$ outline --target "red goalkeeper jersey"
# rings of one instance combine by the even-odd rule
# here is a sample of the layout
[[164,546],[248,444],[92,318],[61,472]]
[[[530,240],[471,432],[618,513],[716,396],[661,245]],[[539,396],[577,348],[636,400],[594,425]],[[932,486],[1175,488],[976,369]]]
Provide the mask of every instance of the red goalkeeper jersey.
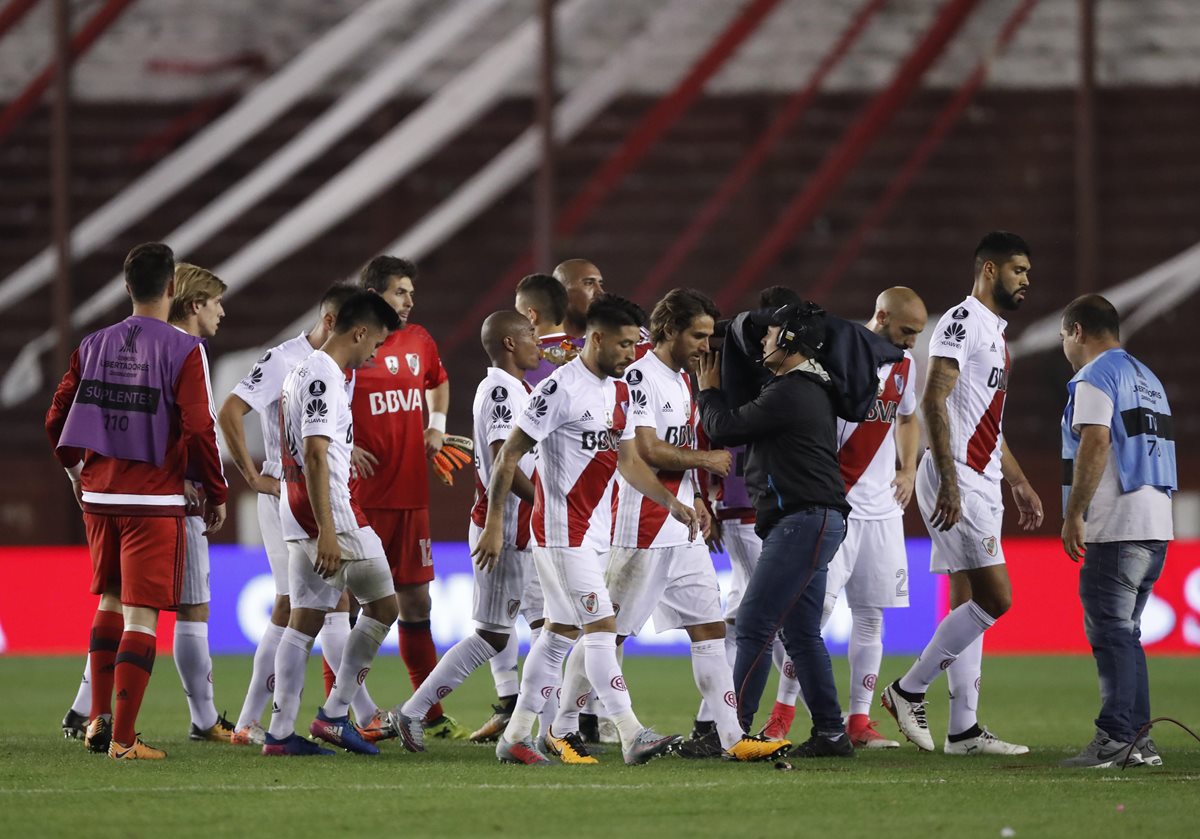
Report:
[[423,327],[410,323],[390,336],[366,365],[357,371],[352,404],[355,444],[374,454],[379,461],[371,478],[356,478],[351,485],[352,496],[361,507],[371,509],[416,509],[429,507],[427,460],[424,453],[425,391],[433,389],[448,379],[433,339]]

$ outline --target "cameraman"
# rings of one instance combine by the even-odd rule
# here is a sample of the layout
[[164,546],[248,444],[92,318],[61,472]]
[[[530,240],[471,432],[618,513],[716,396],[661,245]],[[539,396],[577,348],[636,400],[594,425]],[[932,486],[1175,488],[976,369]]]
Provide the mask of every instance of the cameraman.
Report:
[[808,302],[751,315],[752,322],[765,327],[762,364],[773,375],[756,397],[735,409],[721,386],[719,354],[702,357],[699,370],[699,408],[704,430],[715,445],[747,445],[745,479],[757,512],[756,532],[763,540],[761,555],[738,608],[737,656],[734,671],[740,721],[749,730],[769,674],[773,638],[780,631],[814,721],[811,738],[791,752],[798,757],[853,756],[853,748],[845,731],[828,652],[820,633],[827,567],[844,537],[848,510],[837,457],[835,404],[829,375],[816,359],[826,340],[825,311]]

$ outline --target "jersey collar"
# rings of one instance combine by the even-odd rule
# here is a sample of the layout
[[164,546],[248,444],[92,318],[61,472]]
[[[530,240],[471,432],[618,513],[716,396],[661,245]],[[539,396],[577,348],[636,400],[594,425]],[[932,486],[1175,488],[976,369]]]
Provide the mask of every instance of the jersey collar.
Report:
[[964,302],[964,307],[981,318],[984,322],[999,332],[1003,333],[1007,326],[1007,321],[991,311],[980,301],[972,295],[969,295]]

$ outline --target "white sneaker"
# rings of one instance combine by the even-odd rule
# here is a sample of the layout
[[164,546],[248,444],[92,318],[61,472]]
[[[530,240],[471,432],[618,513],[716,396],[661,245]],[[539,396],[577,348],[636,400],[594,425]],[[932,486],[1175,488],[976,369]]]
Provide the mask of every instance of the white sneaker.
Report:
[[601,717],[598,722],[598,728],[599,742],[602,744],[621,744],[620,735],[615,723],[611,718]]
[[1014,744],[1003,741],[991,734],[986,728],[982,728],[980,735],[969,739],[956,742],[952,742],[947,738],[944,744],[944,753],[948,755],[982,755],[986,754],[1014,756],[1027,754],[1030,750],[1027,746]]
[[881,693],[881,703],[896,720],[902,734],[920,750],[934,752],[934,743],[929,732],[926,716],[925,702],[909,702],[896,690],[895,682],[885,687]]

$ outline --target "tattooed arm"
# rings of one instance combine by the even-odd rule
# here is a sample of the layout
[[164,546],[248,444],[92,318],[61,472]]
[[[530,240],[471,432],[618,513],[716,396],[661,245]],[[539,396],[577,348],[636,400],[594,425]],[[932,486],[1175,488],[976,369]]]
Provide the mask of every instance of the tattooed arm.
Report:
[[956,385],[959,375],[958,363],[954,359],[942,357],[931,357],[922,404],[931,455],[939,477],[939,486],[935,507],[930,519],[931,525],[940,530],[948,530],[958,522],[961,516],[960,497],[952,451],[951,427],[947,405],[947,398]]

